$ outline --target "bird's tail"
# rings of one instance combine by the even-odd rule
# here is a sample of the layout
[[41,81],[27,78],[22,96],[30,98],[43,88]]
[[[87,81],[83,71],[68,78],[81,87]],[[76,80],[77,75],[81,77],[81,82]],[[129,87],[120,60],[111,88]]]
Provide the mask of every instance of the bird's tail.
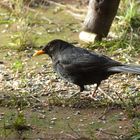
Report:
[[124,65],[120,66],[114,66],[107,69],[108,72],[117,72],[115,73],[120,72],[131,73],[136,74],[140,74],[140,66],[130,65]]

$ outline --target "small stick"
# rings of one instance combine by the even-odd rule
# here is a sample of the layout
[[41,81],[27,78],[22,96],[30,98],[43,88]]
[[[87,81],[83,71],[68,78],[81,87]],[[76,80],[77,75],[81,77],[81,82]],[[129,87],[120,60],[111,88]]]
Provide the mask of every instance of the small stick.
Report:
[[80,138],[80,134],[78,134],[78,132],[73,129],[68,122],[68,126],[78,137],[79,138]]
[[113,102],[115,101],[108,95],[100,88],[97,89],[101,91],[100,92],[104,94],[104,96],[105,96]]

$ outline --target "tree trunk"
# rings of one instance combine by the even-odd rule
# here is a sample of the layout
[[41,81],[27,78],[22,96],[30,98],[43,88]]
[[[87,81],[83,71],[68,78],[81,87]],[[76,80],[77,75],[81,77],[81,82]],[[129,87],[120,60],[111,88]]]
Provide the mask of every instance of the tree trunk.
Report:
[[102,39],[102,37],[106,37],[108,34],[110,27],[115,16],[116,15],[120,0],[90,0],[89,3],[88,12],[84,22],[84,30],[87,32],[93,33],[97,35],[97,39]]

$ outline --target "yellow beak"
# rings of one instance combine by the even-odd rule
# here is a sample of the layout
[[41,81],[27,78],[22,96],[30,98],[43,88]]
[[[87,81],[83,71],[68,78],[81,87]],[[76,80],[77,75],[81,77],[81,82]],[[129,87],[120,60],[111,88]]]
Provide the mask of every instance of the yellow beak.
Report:
[[45,54],[45,51],[41,50],[37,51],[33,54],[33,56],[42,55],[40,54]]

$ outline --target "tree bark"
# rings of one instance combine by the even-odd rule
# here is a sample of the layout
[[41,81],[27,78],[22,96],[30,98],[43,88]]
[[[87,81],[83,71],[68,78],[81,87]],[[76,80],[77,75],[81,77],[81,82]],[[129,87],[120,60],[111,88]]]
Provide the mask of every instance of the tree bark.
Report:
[[89,3],[88,12],[85,19],[84,24],[84,30],[88,32],[93,33],[97,35],[97,41],[99,38],[99,40],[103,38],[101,37],[105,37],[107,36],[111,25],[115,16],[116,15],[120,0],[90,0]]

